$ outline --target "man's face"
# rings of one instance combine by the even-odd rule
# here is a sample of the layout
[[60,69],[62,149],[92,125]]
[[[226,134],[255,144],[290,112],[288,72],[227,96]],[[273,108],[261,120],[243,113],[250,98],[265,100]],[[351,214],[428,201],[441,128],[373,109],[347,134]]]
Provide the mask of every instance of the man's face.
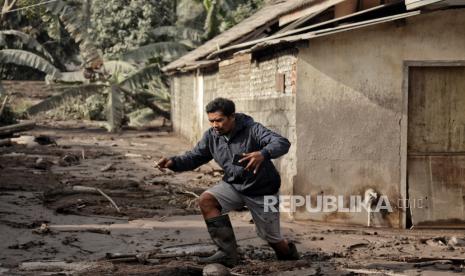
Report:
[[219,111],[211,113],[207,113],[209,122],[210,122],[210,125],[218,135],[224,135],[229,133],[234,128],[235,122],[234,113],[230,116],[226,116],[221,112]]

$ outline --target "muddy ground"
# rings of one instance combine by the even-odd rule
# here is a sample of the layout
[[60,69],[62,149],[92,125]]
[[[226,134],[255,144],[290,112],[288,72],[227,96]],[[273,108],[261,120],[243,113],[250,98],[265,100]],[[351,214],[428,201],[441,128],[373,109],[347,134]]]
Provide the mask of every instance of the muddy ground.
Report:
[[[119,134],[109,134],[95,123],[78,121],[52,122],[38,120],[39,127],[20,135],[45,136],[53,138],[57,143],[46,145],[0,147],[0,275],[202,275],[202,268],[191,255],[207,254],[214,250],[197,207],[196,196],[222,178],[222,171],[214,164],[208,164],[195,171],[182,173],[162,172],[153,167],[153,162],[161,157],[180,153],[190,148],[187,142],[171,133],[169,127],[155,121],[150,129],[127,129]],[[276,261],[272,250],[256,236],[249,213],[245,210],[231,214],[240,249],[241,260],[239,265],[230,271],[235,275],[465,275],[465,232],[461,230],[406,230],[354,227],[306,222],[282,221],[283,235],[296,243],[303,257],[298,261]],[[81,186],[99,188],[114,201],[119,210],[97,191],[83,191]]]

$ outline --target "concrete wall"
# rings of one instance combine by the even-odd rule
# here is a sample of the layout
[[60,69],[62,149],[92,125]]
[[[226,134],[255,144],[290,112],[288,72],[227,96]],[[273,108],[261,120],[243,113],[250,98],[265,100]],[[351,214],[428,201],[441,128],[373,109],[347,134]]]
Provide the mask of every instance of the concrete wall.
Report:
[[[298,75],[297,94],[297,138],[299,142],[297,154],[297,177],[293,192],[302,195],[362,195],[367,188],[373,188],[378,192],[389,197],[393,206],[397,207],[397,199],[401,197],[401,184],[405,176],[402,172],[401,163],[406,141],[401,142],[403,135],[401,123],[407,119],[403,107],[403,62],[407,60],[465,60],[465,9],[435,12],[410,18],[401,25],[391,22],[310,40],[310,48],[300,50],[297,68]],[[368,214],[330,213],[309,213],[302,209],[294,215],[296,219],[311,219],[324,221],[366,224]],[[394,213],[384,215],[378,214],[375,218],[377,225],[400,227],[402,224],[400,211],[396,208]]]
[[[252,59],[250,55],[241,55],[229,60],[222,61],[216,71],[209,71],[188,75],[178,75],[172,79],[173,104],[173,124],[175,131],[186,137],[194,143],[201,133],[209,128],[209,123],[206,115],[203,111],[206,104],[216,97],[225,97],[235,101],[237,112],[245,113],[251,116],[257,121],[288,138],[292,144],[289,154],[275,161],[282,177],[282,184],[281,193],[290,194],[293,190],[293,180],[296,174],[296,157],[295,102],[297,50],[293,49],[280,52],[261,58]],[[276,73],[284,74],[284,92],[276,91]],[[192,115],[200,113],[200,109],[203,115]],[[198,89],[201,81],[202,89]],[[196,91],[203,91],[203,93],[196,93]]]

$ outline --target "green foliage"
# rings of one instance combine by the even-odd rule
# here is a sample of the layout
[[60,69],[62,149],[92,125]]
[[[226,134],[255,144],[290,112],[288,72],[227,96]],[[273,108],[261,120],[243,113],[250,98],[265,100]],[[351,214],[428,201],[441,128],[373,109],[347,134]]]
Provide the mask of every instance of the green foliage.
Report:
[[112,75],[125,76],[136,71],[137,71],[137,67],[130,63],[122,60],[111,60],[109,61],[105,61],[104,64],[105,71]]
[[[59,0],[40,7],[8,15],[2,23],[2,29],[9,27],[10,31],[0,31],[0,47],[9,48],[31,48],[35,53],[9,49],[0,50],[0,64],[11,63],[22,66],[29,66],[49,74],[47,80],[67,83],[71,82],[82,84],[67,87],[68,91],[32,107],[29,111],[46,110],[61,103],[65,105],[64,111],[86,114],[90,118],[99,118],[105,109],[109,131],[117,131],[123,122],[125,112],[147,107],[157,114],[169,117],[170,95],[167,83],[160,69],[165,64],[174,60],[200,44],[246,18],[263,4],[263,0],[108,0],[104,1],[78,0]],[[74,67],[78,63],[82,63],[84,70],[60,73],[61,68]],[[99,83],[83,85],[87,81],[81,77],[85,75],[98,77],[90,80]],[[18,6],[36,3],[32,0],[19,0]],[[4,37],[15,37],[13,46]],[[106,109],[102,103],[102,96],[107,100]],[[92,105],[96,97],[100,97],[97,104]],[[132,106],[127,106],[128,99],[132,100]],[[111,60],[103,61],[102,54]],[[75,58],[79,52],[81,60]]]
[[251,15],[264,5],[264,0],[194,0],[197,2],[202,2],[206,13],[206,16],[204,24],[205,38],[209,39],[230,28]]
[[156,28],[152,32],[152,34],[155,38],[159,38],[166,41],[177,41],[189,47],[193,48],[196,46],[200,45],[203,40],[203,32],[200,30],[185,26],[184,27],[172,26],[163,26]]
[[[46,10],[46,5],[41,5],[35,7],[5,14],[0,23],[0,30],[12,30],[19,31],[30,37],[30,40],[34,39],[42,46],[43,50],[36,51],[25,45],[21,45],[28,43],[21,42],[21,38],[16,35],[15,40],[7,39],[8,44],[0,46],[4,49],[8,48],[33,50],[37,53],[45,57],[59,69],[64,70],[68,66],[72,66],[78,62],[75,57],[78,53],[78,48],[75,43],[61,26],[57,16],[49,15]],[[24,79],[22,78],[37,79],[44,76],[41,74],[35,74],[30,71],[23,68],[17,70],[11,66],[4,66],[1,78],[7,79]],[[22,8],[33,4],[37,4],[38,0],[18,0],[13,8]],[[45,52],[52,53],[49,57]],[[0,1],[0,6],[5,1]]]
[[18,65],[24,66],[28,66],[43,72],[47,74],[54,75],[59,75],[59,70],[49,62],[45,59],[33,53],[26,51],[22,50],[8,49],[0,50],[0,64],[8,63],[12,63]]
[[41,112],[45,112],[56,108],[66,103],[69,99],[80,98],[85,99],[93,95],[102,94],[106,86],[99,84],[89,84],[87,85],[69,85],[56,88],[55,89],[58,93],[55,95],[44,100],[43,101],[28,108],[26,111],[29,115],[35,115]]
[[146,45],[145,45],[131,51],[126,52],[120,56],[122,60],[137,63],[146,63],[152,59],[157,59],[163,62],[170,62],[184,54],[188,51],[188,47],[180,43],[172,42],[158,42]]
[[14,30],[0,30],[0,47],[4,48],[8,48],[7,37],[12,36],[16,38],[15,42],[19,42],[18,46],[27,48],[36,52],[40,54],[44,57],[53,62],[53,58],[50,53],[46,50],[44,46],[37,41],[34,37],[23,32]]
[[82,96],[74,96],[72,97],[67,97],[63,98],[63,102],[56,106],[54,108],[42,113],[38,116],[44,119],[53,120],[90,120],[90,111],[86,103],[86,97]]
[[91,10],[91,27],[92,29],[91,36],[97,47],[110,56],[115,56],[122,53],[157,41],[149,35],[153,29],[159,26],[167,25],[171,25],[174,19],[173,0],[108,0],[104,1],[94,1]]
[[83,66],[86,68],[98,68],[101,66],[102,60],[100,53],[89,34],[88,29],[90,25],[90,0],[60,0],[46,4],[47,10],[48,13],[54,16],[58,16],[64,27],[79,46],[80,55],[83,61]]
[[105,120],[105,116],[106,96],[101,93],[97,94],[95,94],[89,97],[85,100],[86,114],[86,118],[90,120],[103,121]]
[[158,64],[153,64],[155,65],[150,65],[143,68],[131,74],[126,78],[119,82],[119,86],[131,92],[136,92],[138,88],[141,88],[145,86],[147,82],[151,80],[156,78],[160,78],[161,72]]
[[265,4],[264,0],[250,0],[240,4],[232,11],[225,14],[224,20],[222,22],[219,28],[219,31],[222,32],[230,28],[239,23],[253,14]]

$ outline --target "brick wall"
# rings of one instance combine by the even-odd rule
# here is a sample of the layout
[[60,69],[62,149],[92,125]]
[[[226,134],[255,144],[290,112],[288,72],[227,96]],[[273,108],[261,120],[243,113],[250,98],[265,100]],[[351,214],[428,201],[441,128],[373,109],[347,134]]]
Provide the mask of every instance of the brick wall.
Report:
[[171,105],[172,119],[174,131],[180,134],[193,143],[197,135],[195,134],[199,132],[196,128],[196,117],[191,115],[195,114],[196,106],[193,104],[195,95],[195,83],[196,79],[194,74],[180,74],[173,78],[171,84],[171,97],[172,95]]
[[[217,78],[217,89],[216,96],[220,96],[229,98],[235,101],[237,111],[245,113],[251,116],[257,121],[280,134],[288,138],[292,144],[290,151],[287,155],[274,161],[282,176],[282,183],[281,194],[292,194],[293,190],[293,180],[296,173],[296,150],[297,146],[296,135],[295,102],[297,49],[290,49],[282,51],[256,59],[252,59],[250,55],[237,56],[232,60],[227,60],[220,63]],[[284,77],[284,91],[277,91],[276,84],[276,75],[281,73]]]

